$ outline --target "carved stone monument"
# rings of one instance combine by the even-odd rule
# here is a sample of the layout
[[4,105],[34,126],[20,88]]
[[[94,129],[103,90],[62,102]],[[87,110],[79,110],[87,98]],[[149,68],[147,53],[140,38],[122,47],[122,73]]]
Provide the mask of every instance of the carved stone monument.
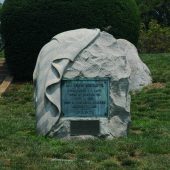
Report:
[[111,35],[98,29],[79,29],[61,33],[56,36],[47,44],[43,47],[39,54],[33,77],[34,81],[35,89],[36,118],[37,122],[37,132],[40,134],[69,139],[74,138],[84,138],[82,139],[98,137],[111,139],[112,137],[126,136],[128,126],[131,120],[130,113],[130,99],[129,90],[138,90],[151,83],[150,71],[144,63],[140,59],[136,49],[132,44],[125,40],[117,40]]

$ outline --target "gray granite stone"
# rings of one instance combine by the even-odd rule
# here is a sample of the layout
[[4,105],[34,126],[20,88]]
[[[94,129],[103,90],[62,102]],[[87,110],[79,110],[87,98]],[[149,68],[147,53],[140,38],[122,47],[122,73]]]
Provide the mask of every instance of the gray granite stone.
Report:
[[[56,36],[48,44],[44,46],[39,55],[34,73],[35,95],[36,114],[37,124],[37,131],[39,134],[52,136],[65,139],[78,138],[82,139],[99,137],[103,138],[112,139],[113,137],[126,136],[127,134],[128,126],[131,120],[130,111],[130,99],[129,90],[139,90],[144,86],[151,83],[151,79],[149,70],[145,64],[140,59],[136,49],[132,44],[125,40],[117,40],[111,35],[105,32],[101,32],[97,29],[93,30],[84,29],[80,29],[63,33]],[[61,92],[60,85],[63,78],[69,79],[82,78],[88,79],[95,78],[104,78],[106,77],[110,77],[109,100],[109,110],[108,117],[86,117],[82,118],[78,117],[63,117],[61,107]],[[71,136],[70,127],[70,121],[74,121],[79,120],[85,121],[92,120],[98,120],[100,124],[100,133],[95,136],[87,135]]]

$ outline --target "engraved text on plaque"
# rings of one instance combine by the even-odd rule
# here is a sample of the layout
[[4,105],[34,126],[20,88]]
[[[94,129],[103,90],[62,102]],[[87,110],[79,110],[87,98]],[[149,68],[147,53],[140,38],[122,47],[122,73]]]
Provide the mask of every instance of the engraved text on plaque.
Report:
[[62,99],[61,97],[62,103],[62,112],[64,117],[106,117],[108,114],[108,108],[109,104],[108,104],[109,83],[109,79],[105,78],[100,78],[102,79],[92,79],[94,80],[88,79],[76,79],[70,80],[68,79],[62,80],[61,86],[61,90],[62,94],[61,93]]

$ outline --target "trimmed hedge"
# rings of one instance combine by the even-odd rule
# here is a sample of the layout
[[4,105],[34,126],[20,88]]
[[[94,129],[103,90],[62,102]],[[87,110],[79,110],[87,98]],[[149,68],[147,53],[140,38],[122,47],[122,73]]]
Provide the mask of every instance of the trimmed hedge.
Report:
[[32,75],[38,54],[43,45],[47,43],[53,36],[61,32],[73,29],[83,28],[100,28],[102,31],[106,26],[111,26],[111,28],[108,32],[115,36],[117,38],[123,38],[128,40],[135,44],[137,44],[138,37],[140,25],[138,8],[134,0],[6,0],[3,6],[2,13],[2,35],[5,42],[5,56],[10,70],[14,77],[18,79],[32,79]]

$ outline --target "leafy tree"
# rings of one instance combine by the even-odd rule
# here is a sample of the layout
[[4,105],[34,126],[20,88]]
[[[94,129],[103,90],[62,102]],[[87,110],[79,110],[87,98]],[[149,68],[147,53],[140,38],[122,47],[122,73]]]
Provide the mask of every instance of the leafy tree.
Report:
[[149,22],[153,19],[157,20],[158,22],[159,23],[166,26],[170,26],[170,1],[168,0],[136,0],[137,3],[141,12],[141,16],[142,20],[148,29]]

